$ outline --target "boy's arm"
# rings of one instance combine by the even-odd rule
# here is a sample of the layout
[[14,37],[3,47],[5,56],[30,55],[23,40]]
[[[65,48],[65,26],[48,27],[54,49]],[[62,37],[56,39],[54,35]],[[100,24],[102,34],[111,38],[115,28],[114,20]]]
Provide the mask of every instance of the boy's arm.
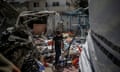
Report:
[[64,42],[62,37],[61,46],[62,51],[64,48]]
[[52,51],[54,51],[55,41],[55,39],[53,37],[52,44]]

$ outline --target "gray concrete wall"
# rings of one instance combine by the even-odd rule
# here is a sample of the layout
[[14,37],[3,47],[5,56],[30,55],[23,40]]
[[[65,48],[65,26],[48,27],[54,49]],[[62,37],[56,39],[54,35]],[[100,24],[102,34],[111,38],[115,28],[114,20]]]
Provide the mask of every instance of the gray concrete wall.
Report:
[[99,34],[103,35],[105,37],[117,45],[119,45],[120,47],[120,37],[119,39],[120,35],[120,27],[119,29],[120,25],[120,0],[90,0],[89,6],[90,10],[90,16],[89,20],[90,18],[91,29],[98,33]]
[[[93,31],[97,34],[105,38],[105,39],[101,38],[101,39],[97,36],[92,33],[90,33],[92,36],[92,40],[88,39],[89,43],[88,43],[91,60],[91,63],[95,72],[119,72],[120,70],[120,51],[119,53],[120,47],[120,27],[119,29],[120,25],[120,0],[89,0],[89,16],[90,14],[89,19],[92,32]],[[108,45],[106,41],[105,43],[104,40],[106,39],[111,42],[112,43]],[[113,43],[116,46],[112,46]],[[93,45],[90,44],[93,43]],[[117,50],[114,49],[117,48]],[[117,46],[119,47],[116,47]]]

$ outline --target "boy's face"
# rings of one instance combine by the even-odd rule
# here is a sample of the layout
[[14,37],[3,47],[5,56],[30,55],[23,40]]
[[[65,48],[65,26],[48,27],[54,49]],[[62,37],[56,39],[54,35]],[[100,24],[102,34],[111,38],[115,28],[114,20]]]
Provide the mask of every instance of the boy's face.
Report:
[[61,36],[61,34],[57,34],[57,36]]

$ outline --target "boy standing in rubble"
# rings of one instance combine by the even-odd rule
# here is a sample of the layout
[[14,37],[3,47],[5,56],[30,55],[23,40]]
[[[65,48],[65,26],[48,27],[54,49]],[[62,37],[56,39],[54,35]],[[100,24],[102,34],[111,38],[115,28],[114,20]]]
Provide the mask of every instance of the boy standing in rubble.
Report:
[[63,39],[62,35],[60,31],[56,31],[56,34],[54,38],[53,37],[53,42],[55,46],[55,54],[56,52],[55,57],[55,66],[58,66],[59,64],[59,58],[61,55],[61,50],[63,42],[62,39]]

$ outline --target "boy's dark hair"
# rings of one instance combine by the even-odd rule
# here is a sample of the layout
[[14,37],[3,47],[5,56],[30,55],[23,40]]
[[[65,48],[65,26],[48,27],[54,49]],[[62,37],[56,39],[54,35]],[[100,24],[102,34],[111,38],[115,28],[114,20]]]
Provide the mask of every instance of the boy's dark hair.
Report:
[[61,33],[60,31],[56,31],[57,36],[58,34],[62,34]]

